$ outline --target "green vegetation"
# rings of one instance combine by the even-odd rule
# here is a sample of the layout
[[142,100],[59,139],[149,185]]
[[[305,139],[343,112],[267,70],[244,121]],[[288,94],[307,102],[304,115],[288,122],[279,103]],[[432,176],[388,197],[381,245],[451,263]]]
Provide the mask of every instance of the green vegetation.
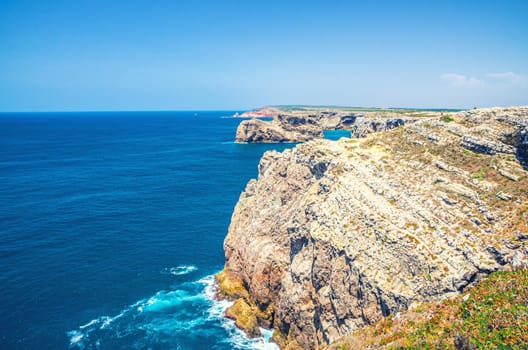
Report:
[[399,320],[390,316],[373,325],[360,330],[331,346],[330,349],[356,349],[360,348],[409,349],[528,349],[528,270],[521,270],[512,272],[497,272],[468,291],[465,295],[439,303],[425,303],[410,311],[404,312]]
[[447,123],[455,121],[453,120],[455,119],[451,116],[447,114],[444,114],[441,118],[442,121]]
[[482,167],[478,170],[479,171],[472,174],[472,178],[474,178],[480,180],[484,180],[486,177],[486,169],[483,167]]
[[[429,320],[420,325],[404,336],[405,345],[400,348],[442,348],[463,344],[470,348],[490,349],[495,348],[520,348],[528,346],[528,275],[526,270],[512,273],[497,273],[477,286],[471,291],[469,299],[463,302],[453,301],[442,303],[437,313]],[[453,319],[451,325],[449,319]]]

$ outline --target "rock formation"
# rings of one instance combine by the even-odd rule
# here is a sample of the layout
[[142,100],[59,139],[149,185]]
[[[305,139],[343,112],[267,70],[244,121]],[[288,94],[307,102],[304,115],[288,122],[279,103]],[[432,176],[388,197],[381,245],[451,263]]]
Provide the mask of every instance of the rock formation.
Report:
[[[244,317],[245,327],[255,335],[255,324],[276,329],[274,338],[283,349],[315,349],[357,329],[410,306],[413,302],[440,300],[458,293],[493,271],[515,267],[528,267],[528,181],[526,165],[528,112],[527,108],[484,109],[458,113],[448,120],[432,118],[360,139],[313,140],[281,153],[273,151],[265,153],[260,162],[258,179],[249,181],[236,206],[225,242],[226,265],[219,277],[219,294],[239,300],[229,316],[237,319],[237,308]],[[311,130],[311,121],[295,121]]]
[[236,136],[236,142],[302,142],[317,138],[323,138],[323,133],[322,129],[313,124],[311,118],[300,118],[294,117],[295,121],[291,125],[286,115],[280,115],[272,121],[263,121],[257,119],[245,120],[241,122],[237,129]]
[[277,112],[273,120],[269,121],[254,119],[242,121],[237,129],[236,138],[236,142],[303,142],[314,139],[323,138],[323,130],[332,129],[336,129],[351,130],[351,138],[364,137],[368,134],[391,129],[419,119],[419,117],[411,116],[399,115],[392,113],[354,113],[318,111],[319,112]]
[[236,113],[234,117],[241,118],[271,118],[277,116],[280,112],[279,108],[273,107],[260,107],[262,108],[254,109],[256,110],[247,111],[241,114]]

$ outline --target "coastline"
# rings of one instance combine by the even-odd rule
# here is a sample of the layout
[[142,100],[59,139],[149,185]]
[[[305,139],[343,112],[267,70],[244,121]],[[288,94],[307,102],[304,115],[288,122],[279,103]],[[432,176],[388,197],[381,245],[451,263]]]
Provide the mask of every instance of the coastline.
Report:
[[254,335],[258,325],[274,325],[274,338],[282,349],[314,349],[330,344],[338,338],[407,309],[414,303],[449,299],[484,279],[492,272],[528,267],[528,255],[522,232],[524,192],[527,177],[525,161],[528,156],[528,128],[525,117],[528,113],[526,106],[465,111],[454,114],[436,114],[396,128],[378,130],[363,138],[344,138],[338,141],[312,140],[283,152],[266,152],[260,161],[258,178],[248,182],[235,207],[225,244],[226,266],[218,279],[220,292],[238,304],[228,316],[236,319],[239,327]]

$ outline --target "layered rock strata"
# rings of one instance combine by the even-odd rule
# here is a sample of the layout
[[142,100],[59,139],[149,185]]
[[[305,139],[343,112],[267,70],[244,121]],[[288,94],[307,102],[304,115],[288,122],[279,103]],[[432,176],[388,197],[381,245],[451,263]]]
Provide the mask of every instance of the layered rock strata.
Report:
[[[389,131],[373,134],[364,139],[318,140],[305,143],[283,152],[267,152],[260,161],[258,179],[249,181],[235,208],[225,243],[226,266],[219,276],[219,294],[236,300],[245,317],[253,311],[250,329],[258,325],[275,328],[275,339],[283,349],[315,349],[357,329],[410,306],[413,302],[439,300],[458,293],[495,270],[528,267],[528,173],[522,162],[526,154],[526,134],[528,108],[486,109],[458,113],[445,122],[440,118],[423,120]],[[237,319],[237,310],[230,310],[230,316]]]
[[416,117],[387,114],[383,116],[378,116],[374,113],[359,113],[319,112],[317,113],[292,114],[284,113],[277,114],[273,120],[267,121],[256,119],[245,120],[240,123],[236,133],[236,142],[266,142],[270,143],[279,142],[303,142],[314,139],[323,138],[323,130],[331,130],[338,129],[351,131],[351,137],[355,138],[364,137],[370,133],[388,130],[420,119]]

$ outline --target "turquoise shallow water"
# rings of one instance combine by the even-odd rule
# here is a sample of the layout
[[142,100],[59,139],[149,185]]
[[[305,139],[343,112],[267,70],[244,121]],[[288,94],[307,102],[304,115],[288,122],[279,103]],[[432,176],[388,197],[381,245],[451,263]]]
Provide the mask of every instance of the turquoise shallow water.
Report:
[[214,301],[212,274],[220,270],[224,261],[222,246],[233,208],[247,181],[256,176],[259,157],[268,149],[283,149],[292,145],[257,145],[232,143],[239,120],[225,117],[235,112],[178,112],[102,113],[74,113],[0,114],[0,283],[2,294],[0,301],[0,340],[3,349],[226,349],[273,348],[263,339],[249,341],[221,315],[227,304]]
[[324,137],[325,139],[334,140],[338,140],[341,138],[350,138],[351,134],[350,130],[325,130],[323,131]]

